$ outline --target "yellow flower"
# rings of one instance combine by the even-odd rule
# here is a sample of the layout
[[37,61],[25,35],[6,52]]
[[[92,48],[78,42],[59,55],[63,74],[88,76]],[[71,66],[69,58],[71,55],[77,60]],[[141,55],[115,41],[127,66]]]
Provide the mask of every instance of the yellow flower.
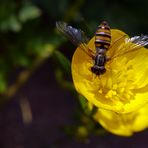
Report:
[[94,119],[102,125],[105,129],[114,134],[124,136],[130,136],[137,132],[141,131],[147,128],[148,128],[148,104],[145,105],[145,106],[134,112],[126,114],[119,114],[112,111],[102,109],[98,109],[98,110],[94,116]]
[[[72,75],[74,84],[77,91],[81,94],[89,101],[94,105],[100,108],[114,111],[118,113],[128,113],[136,110],[148,102],[148,50],[143,47],[138,50],[131,52],[127,52],[126,54],[122,54],[129,49],[126,47],[135,44],[131,42],[127,43],[125,49],[125,40],[128,36],[123,32],[119,30],[111,29],[111,34],[112,38],[111,47],[106,54],[110,57],[115,56],[117,57],[112,60],[108,61],[105,66],[107,70],[103,75],[97,76],[91,72],[91,68],[93,65],[94,60],[89,56],[79,47],[76,50],[73,56],[72,63]],[[95,38],[94,37],[88,42],[88,47],[94,51],[95,51],[95,47],[94,42]],[[117,56],[118,53],[121,56]]]

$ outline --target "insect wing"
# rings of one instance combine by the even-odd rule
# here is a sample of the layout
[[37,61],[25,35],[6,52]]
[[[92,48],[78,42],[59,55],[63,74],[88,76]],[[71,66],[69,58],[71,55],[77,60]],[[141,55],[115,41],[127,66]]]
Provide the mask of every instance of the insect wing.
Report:
[[[124,42],[119,46],[117,50],[114,50],[117,52],[113,54],[111,56],[112,61],[115,57],[116,58],[120,56],[122,56],[126,54],[131,52],[136,51],[145,46],[148,45],[148,36],[146,35],[142,35],[140,36],[135,36],[131,38],[126,38],[125,36]],[[112,48],[114,48],[113,46]]]
[[57,22],[56,21],[56,26],[58,30],[66,36],[74,45],[79,47],[87,54],[92,57],[94,57],[94,55],[93,51],[88,48],[87,45],[88,39],[85,34],[81,29],[77,29],[73,27],[68,25],[67,23],[63,22],[59,22],[61,21]]
[[134,50],[135,50],[148,45],[148,36],[146,35],[143,35],[139,36],[135,36],[126,40],[127,45],[129,43],[135,43],[131,45],[133,46],[129,47]]

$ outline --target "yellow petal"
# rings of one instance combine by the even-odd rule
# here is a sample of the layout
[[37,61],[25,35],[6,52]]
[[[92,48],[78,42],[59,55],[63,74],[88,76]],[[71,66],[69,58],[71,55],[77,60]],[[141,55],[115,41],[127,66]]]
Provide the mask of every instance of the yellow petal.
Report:
[[[76,90],[86,98],[91,103],[98,107],[105,109],[114,111],[120,113],[127,113],[136,110],[148,102],[148,79],[147,75],[148,71],[148,61],[147,59],[148,55],[148,51],[144,47],[139,49],[132,52],[127,52],[129,49],[131,43],[127,45],[125,44],[125,40],[128,36],[123,32],[119,30],[112,29],[111,32],[112,38],[111,47],[108,51],[107,54],[111,59],[105,66],[107,70],[105,74],[97,76],[91,72],[91,68],[94,63],[93,59],[82,50],[82,49],[78,47],[75,52],[73,56],[72,63],[72,74],[73,80]],[[88,44],[88,46],[91,50],[95,52],[94,37],[93,37]],[[127,54],[123,54],[126,50]],[[116,58],[112,57],[116,56]]]
[[98,109],[97,113],[94,115],[94,119],[102,125],[105,129],[114,134],[122,136],[130,136],[137,132],[141,131],[147,128],[148,128],[148,104],[147,104],[140,109],[134,112],[126,114],[118,114],[114,112],[105,110],[103,109]]

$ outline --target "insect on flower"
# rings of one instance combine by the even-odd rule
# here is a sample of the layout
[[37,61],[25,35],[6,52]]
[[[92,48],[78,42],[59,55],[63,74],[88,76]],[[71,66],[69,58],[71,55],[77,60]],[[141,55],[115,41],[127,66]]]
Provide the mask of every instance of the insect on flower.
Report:
[[[91,72],[99,76],[100,75],[104,74],[106,71],[106,66],[105,68],[106,62],[111,62],[115,59],[120,56],[124,56],[126,54],[137,50],[144,46],[148,45],[148,37],[147,35],[135,36],[131,38],[126,38],[125,36],[127,35],[124,35],[119,38],[117,38],[112,44],[112,39],[110,27],[106,21],[104,21],[98,26],[96,31],[95,34],[95,39],[94,43],[95,47],[95,51],[89,47],[88,47],[87,43],[88,39],[84,32],[80,29],[78,29],[68,25],[67,23],[58,21],[60,22],[56,22],[56,26],[60,32],[62,32],[72,43],[80,48],[84,51],[84,53],[90,56],[94,62],[92,66],[91,67]],[[115,51],[108,54],[109,49],[113,48],[115,45],[123,39],[125,39],[124,44]]]

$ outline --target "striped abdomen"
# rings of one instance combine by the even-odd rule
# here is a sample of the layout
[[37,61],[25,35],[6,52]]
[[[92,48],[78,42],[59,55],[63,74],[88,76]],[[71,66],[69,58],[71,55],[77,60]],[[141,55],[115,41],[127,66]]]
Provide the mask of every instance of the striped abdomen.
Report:
[[109,47],[111,42],[111,34],[110,27],[109,27],[107,22],[103,21],[98,27],[95,34],[95,45],[97,50],[102,49],[106,49],[106,51]]

